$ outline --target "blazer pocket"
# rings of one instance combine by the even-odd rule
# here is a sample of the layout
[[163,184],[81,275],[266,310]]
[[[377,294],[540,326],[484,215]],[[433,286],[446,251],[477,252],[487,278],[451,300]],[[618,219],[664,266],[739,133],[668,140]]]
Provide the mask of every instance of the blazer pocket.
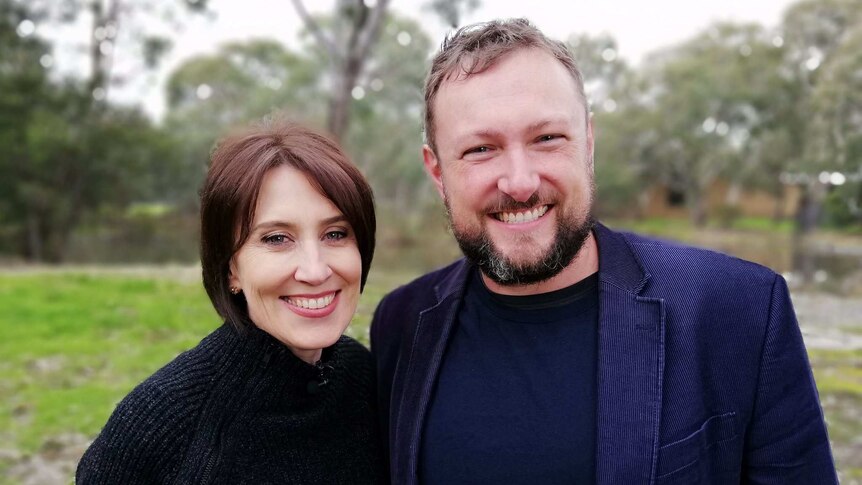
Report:
[[739,435],[736,413],[731,412],[708,418],[699,429],[685,438],[661,447],[659,451],[657,474],[657,483],[665,485],[677,484],[720,483],[739,483],[740,458]]

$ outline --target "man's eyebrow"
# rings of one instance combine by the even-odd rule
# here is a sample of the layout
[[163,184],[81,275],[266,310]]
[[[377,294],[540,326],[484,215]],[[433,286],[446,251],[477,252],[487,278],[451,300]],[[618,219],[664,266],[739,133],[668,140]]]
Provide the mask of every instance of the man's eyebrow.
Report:
[[557,126],[564,125],[568,125],[570,122],[570,120],[565,118],[560,117],[558,118],[551,118],[538,121],[530,124],[527,128],[527,132],[537,131],[545,128],[551,125]]
[[493,138],[501,136],[501,132],[491,129],[482,129],[478,130],[464,134],[463,136],[459,137],[458,141],[462,143],[467,143],[474,139],[482,139]]

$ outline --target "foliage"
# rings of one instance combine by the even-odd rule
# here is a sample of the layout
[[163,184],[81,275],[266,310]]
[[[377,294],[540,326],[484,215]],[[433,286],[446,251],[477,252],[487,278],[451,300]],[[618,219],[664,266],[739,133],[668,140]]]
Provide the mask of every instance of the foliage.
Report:
[[461,18],[466,14],[470,13],[480,6],[480,0],[429,0],[424,4],[424,8],[434,13],[451,28],[455,28],[461,25]]
[[[126,5],[122,0],[86,2],[70,0],[61,3],[38,1],[26,3],[10,0],[0,0],[0,53],[0,143],[9,148],[0,159],[0,187],[4,196],[0,199],[0,252],[16,254],[28,260],[58,262],[66,258],[72,233],[82,221],[108,207],[121,208],[138,199],[159,199],[166,196],[159,190],[172,189],[185,193],[189,190],[174,183],[176,138],[156,127],[136,109],[105,104],[104,98],[112,77],[106,57],[115,50],[110,46],[123,40],[118,21],[140,9],[165,7],[161,14],[174,11],[172,6],[162,3]],[[79,79],[57,80],[49,77],[45,67],[53,63],[48,42],[36,36],[38,23],[75,21],[79,13],[87,8],[94,23],[89,53],[91,64],[90,74]],[[202,0],[188,0],[186,7],[199,12],[207,3]],[[151,42],[150,48],[163,51],[168,45]]]
[[[228,129],[278,112],[320,128],[332,123],[336,87],[340,88],[340,140],[373,185],[381,215],[381,234],[395,244],[421,244],[425,226],[438,223],[440,204],[423,171],[418,152],[421,142],[422,81],[433,44],[418,22],[398,15],[379,1],[371,11],[364,1],[341,0],[324,15],[308,15],[298,49],[263,39],[226,44],[211,53],[187,60],[172,72],[167,87],[169,105],[166,117],[157,126],[133,108],[117,107],[103,91],[143,77],[172,46],[172,33],[196,16],[211,13],[206,0],[61,0],[0,0],[0,194],[0,252],[31,260],[60,261],[72,255],[90,260],[86,253],[69,244],[91,234],[101,241],[124,241],[148,227],[170,232],[175,221],[192,221],[197,211],[197,194],[214,141]],[[733,194],[757,189],[781,199],[789,182],[803,188],[801,226],[812,227],[821,218],[830,225],[860,225],[862,218],[862,87],[858,73],[862,66],[862,0],[801,0],[788,9],[779,28],[721,22],[646,59],[642,66],[630,66],[619,56],[616,41],[611,35],[571,35],[567,40],[582,70],[594,118],[596,145],[597,212],[599,216],[642,216],[649,203],[650,188],[658,184],[685,195],[693,221],[724,215],[728,221],[740,211]],[[76,78],[60,79],[51,67],[54,53],[74,50],[91,68]],[[479,3],[475,0],[426,1],[423,6],[447,22],[456,22]],[[58,40],[39,37],[53,26],[72,22],[87,24],[88,38]],[[703,193],[718,178],[732,186],[725,201],[713,201],[708,215]],[[160,204],[166,208],[165,219],[130,216],[127,210],[132,204]],[[826,186],[818,181],[821,171],[846,175],[844,186]],[[363,50],[349,43],[361,37],[367,41]],[[136,255],[163,253],[140,251],[132,244]],[[177,254],[191,255],[190,244]]]
[[352,107],[352,98],[356,98],[357,81],[363,73],[377,43],[381,28],[385,21],[390,0],[377,0],[372,3],[361,0],[336,0],[334,8],[329,15],[320,18],[310,15],[306,10],[302,0],[292,0],[295,9],[310,35],[315,41],[323,59],[327,60],[326,78],[328,104],[326,122],[327,129],[336,140],[341,140],[349,127]]
[[31,259],[58,262],[63,260],[70,234],[83,218],[107,205],[124,206],[138,197],[151,195],[154,190],[150,181],[160,175],[159,166],[170,160],[172,149],[166,138],[135,110],[107,108],[82,120],[78,116],[80,106],[89,102],[85,95],[67,87],[50,94],[44,94],[30,116],[21,145],[25,154],[22,160],[0,166],[0,170],[16,182],[4,196],[6,230],[10,236],[7,244],[19,243],[17,252]]
[[[862,176],[862,157],[860,157],[859,138],[862,110],[859,105],[858,89],[859,85],[858,73],[862,59],[858,53],[862,35],[862,0],[801,0],[786,11],[783,22],[783,36],[786,42],[785,69],[800,82],[800,87],[796,102],[797,109],[787,121],[800,127],[797,133],[798,150],[793,160],[796,170],[810,175],[799,183],[805,192],[798,216],[799,228],[803,234],[815,227],[828,190],[826,185],[818,181],[817,175],[824,171],[838,171],[848,174],[858,174],[855,181],[858,187]],[[859,198],[852,196],[845,200],[848,208],[858,208]]]
[[[165,122],[166,129],[186,141],[180,149],[181,169],[173,175],[187,187],[199,187],[214,139],[233,126],[242,125],[276,113],[319,127],[326,123],[324,79],[329,69],[317,44],[307,44],[302,52],[294,52],[273,41],[256,40],[221,46],[215,53],[190,59],[172,73],[168,82],[169,107]],[[389,14],[374,49],[355,85],[362,93],[353,100],[349,124],[342,143],[355,162],[370,180],[380,206],[397,208],[403,217],[397,221],[406,230],[412,230],[419,221],[411,215],[422,213],[436,198],[427,182],[417,154],[422,142],[421,129],[421,89],[427,53],[431,50],[431,42],[416,21]],[[333,25],[331,19],[317,18],[319,28],[326,31]],[[192,207],[194,193],[187,191],[187,206]]]
[[[30,12],[22,5],[11,0],[0,0],[0,73],[0,144],[3,148],[0,158],[0,194],[11,194],[16,188],[17,174],[27,163],[28,151],[26,147],[27,128],[36,113],[32,100],[37,99],[46,92],[46,73],[39,60],[47,52],[47,47],[43,41],[31,35],[21,35],[17,32],[22,24],[29,20]],[[5,226],[13,217],[14,208],[11,199],[4,195],[0,200],[0,225]],[[3,227],[0,236],[10,231],[7,227]]]
[[[764,190],[780,201],[789,182],[801,187],[804,194],[796,219],[804,230],[814,226],[828,191],[830,200],[825,209],[829,222],[847,224],[862,222],[862,100],[858,73],[862,66],[862,3],[858,0],[803,0],[789,8],[777,32],[755,25],[720,23],[711,26],[689,40],[649,56],[643,69],[630,73],[613,62],[615,49],[613,38],[570,39],[587,71],[599,73],[598,80],[587,78],[587,85],[597,85],[594,104],[597,128],[597,178],[601,205],[603,198],[611,197],[604,207],[612,213],[630,213],[643,198],[636,185],[647,186],[656,182],[684,195],[694,222],[706,223],[705,190],[720,177],[736,188]],[[843,173],[847,185],[829,190],[818,178],[822,171]],[[737,203],[732,189],[723,207],[732,209]],[[595,53],[609,54],[601,59]]]
[[[378,203],[397,209],[405,219],[411,214],[422,214],[429,205],[437,202],[437,197],[428,184],[418,153],[423,142],[421,119],[423,100],[421,93],[427,54],[432,48],[432,43],[416,21],[392,15],[382,32],[373,58],[369,60],[366,73],[360,80],[359,86],[365,90],[365,95],[355,102],[349,132],[343,144],[372,183]],[[404,230],[416,229],[405,224]]]
[[656,156],[653,166],[665,185],[685,195],[694,221],[698,224],[706,223],[704,193],[719,177],[732,178],[741,174],[746,161],[744,156],[753,138],[769,118],[767,97],[771,96],[769,74],[776,71],[778,57],[764,30],[756,25],[716,24],[689,41],[656,56],[651,72],[646,73],[652,78],[652,102],[656,111],[661,114],[661,123],[654,125],[662,144],[654,152]]
[[62,40],[75,48],[68,51],[84,57],[89,66],[89,73],[78,80],[82,89],[94,95],[92,102],[99,103],[106,98],[110,88],[133,82],[149,71],[158,66],[163,56],[171,50],[172,42],[167,33],[181,29],[186,18],[193,15],[212,15],[207,0],[28,0],[30,9],[42,23],[54,26],[85,23],[89,25],[88,36],[80,39],[66,39]]

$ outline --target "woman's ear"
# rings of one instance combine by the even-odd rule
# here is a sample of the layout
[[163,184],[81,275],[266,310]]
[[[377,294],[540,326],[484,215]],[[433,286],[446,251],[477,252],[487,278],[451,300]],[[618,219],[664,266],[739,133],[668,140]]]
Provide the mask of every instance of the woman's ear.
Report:
[[238,272],[236,270],[235,260],[232,257],[229,264],[229,269],[228,280],[230,288],[241,288],[240,280],[237,276]]

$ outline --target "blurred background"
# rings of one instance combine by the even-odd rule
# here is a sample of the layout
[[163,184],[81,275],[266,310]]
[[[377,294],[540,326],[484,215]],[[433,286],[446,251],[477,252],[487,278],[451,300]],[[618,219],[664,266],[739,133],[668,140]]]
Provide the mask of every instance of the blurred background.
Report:
[[215,140],[226,131],[278,112],[325,130],[341,141],[375,189],[380,230],[375,265],[350,334],[366,343],[371,312],[382,295],[420,273],[449,262],[460,254],[447,229],[443,209],[420,164],[422,86],[429,58],[452,27],[498,17],[526,16],[546,33],[569,43],[583,71],[596,129],[597,216],[609,225],[714,249],[766,264],[788,279],[817,381],[843,483],[862,483],[862,0],[764,0],[756,2],[611,1],[353,0],[0,0],[0,308],[0,484],[70,483],[77,460],[117,403],[134,385],[220,324],[202,289],[197,256],[198,193]]

